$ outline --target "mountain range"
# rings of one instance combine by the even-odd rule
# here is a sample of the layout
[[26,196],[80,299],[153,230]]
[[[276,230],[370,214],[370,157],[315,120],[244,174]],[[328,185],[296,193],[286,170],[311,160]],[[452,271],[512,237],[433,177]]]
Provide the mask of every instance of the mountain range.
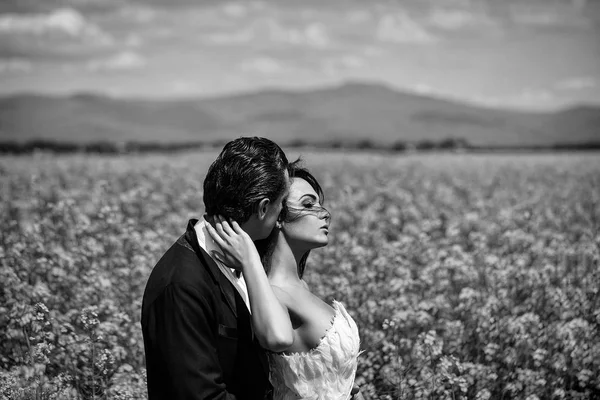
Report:
[[381,146],[402,142],[437,141],[448,139],[461,139],[475,146],[546,146],[600,142],[600,107],[580,106],[554,112],[535,112],[485,108],[450,100],[397,91],[379,84],[351,82],[339,86],[301,91],[271,90],[209,98],[165,100],[115,98],[94,94],[82,94],[60,97],[31,94],[21,94],[0,98],[0,142],[24,142],[38,139],[43,140],[82,143],[99,142],[144,142],[165,143],[222,141],[241,136],[255,135],[268,137],[281,144],[298,143],[314,144],[330,142],[355,143],[366,140]]

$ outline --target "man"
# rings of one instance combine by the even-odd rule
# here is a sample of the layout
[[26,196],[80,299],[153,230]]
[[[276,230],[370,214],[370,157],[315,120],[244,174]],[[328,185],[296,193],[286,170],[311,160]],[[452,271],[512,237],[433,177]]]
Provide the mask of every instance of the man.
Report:
[[[264,399],[270,390],[267,357],[256,341],[252,332],[247,292],[243,279],[237,277],[232,270],[212,259],[210,254],[218,249],[205,228],[205,221],[190,220],[185,233],[167,251],[155,266],[147,283],[143,299],[141,321],[145,348],[149,399]],[[208,215],[220,215],[237,221],[253,240],[266,238],[274,227],[289,187],[288,161],[280,147],[268,139],[245,137],[228,142],[208,170],[204,183],[204,195],[205,210]]]

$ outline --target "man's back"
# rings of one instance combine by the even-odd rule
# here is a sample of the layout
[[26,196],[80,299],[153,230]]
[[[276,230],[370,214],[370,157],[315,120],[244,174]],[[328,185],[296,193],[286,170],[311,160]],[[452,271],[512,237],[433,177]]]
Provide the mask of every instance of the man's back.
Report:
[[154,268],[147,283],[142,306],[142,322],[148,379],[149,399],[201,399],[205,398],[224,399],[261,399],[269,385],[266,358],[253,339],[249,312],[241,297],[206,253],[200,249],[193,227],[196,221],[190,221],[186,232],[163,256]]

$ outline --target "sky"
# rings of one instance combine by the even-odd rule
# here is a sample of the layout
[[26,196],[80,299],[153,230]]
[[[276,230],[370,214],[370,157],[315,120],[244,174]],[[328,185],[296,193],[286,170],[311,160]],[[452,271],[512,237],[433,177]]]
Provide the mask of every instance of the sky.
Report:
[[116,97],[170,98],[219,96],[268,88],[303,90],[355,81],[378,82],[398,90],[457,100],[489,107],[549,110],[584,104],[600,105],[600,0],[264,0],[260,1],[158,0],[0,0],[0,96],[24,92],[63,95],[80,92],[96,92]]

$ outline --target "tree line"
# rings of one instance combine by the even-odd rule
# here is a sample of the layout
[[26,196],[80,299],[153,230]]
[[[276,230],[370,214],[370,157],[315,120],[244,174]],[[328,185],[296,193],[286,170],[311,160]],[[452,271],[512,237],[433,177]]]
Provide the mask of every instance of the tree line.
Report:
[[[536,145],[519,146],[515,145],[473,145],[461,138],[449,138],[438,141],[430,140],[423,140],[414,142],[399,140],[392,143],[381,143],[367,139],[352,141],[347,141],[334,139],[317,142],[310,142],[297,139],[281,143],[284,148],[305,148],[351,150],[376,150],[397,152],[428,151],[444,151],[467,152],[490,151],[593,151],[600,150],[600,142],[552,144],[546,146]],[[0,141],[0,154],[29,154],[37,152],[48,152],[62,154],[78,153],[107,154],[128,154],[158,152],[166,153],[202,149],[220,149],[228,140],[194,141],[169,143],[161,142],[121,142],[101,141],[82,143],[39,139],[24,142],[12,141]]]

